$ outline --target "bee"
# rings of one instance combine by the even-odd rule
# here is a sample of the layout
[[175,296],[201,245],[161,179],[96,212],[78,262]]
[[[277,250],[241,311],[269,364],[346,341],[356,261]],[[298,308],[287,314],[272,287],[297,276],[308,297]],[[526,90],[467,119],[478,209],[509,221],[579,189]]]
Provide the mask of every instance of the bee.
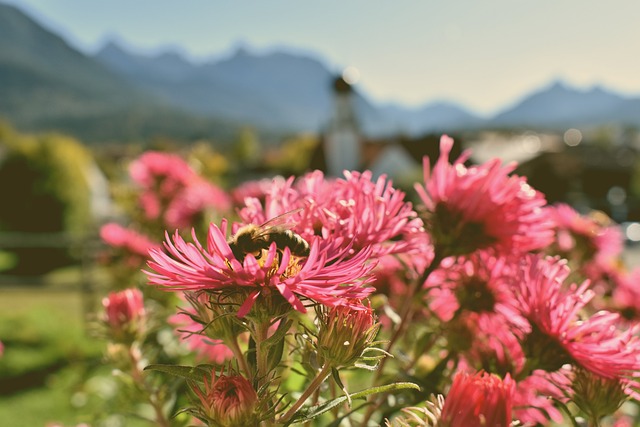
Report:
[[266,253],[272,243],[275,243],[279,252],[284,251],[285,247],[288,247],[292,255],[303,257],[309,256],[310,250],[310,246],[308,242],[298,234],[290,229],[293,225],[289,220],[291,215],[301,210],[301,208],[293,211],[287,212],[268,221],[261,225],[251,224],[246,225],[238,229],[236,233],[227,241],[235,257],[239,262],[243,262],[246,254],[250,253],[254,255],[256,260],[260,260]]

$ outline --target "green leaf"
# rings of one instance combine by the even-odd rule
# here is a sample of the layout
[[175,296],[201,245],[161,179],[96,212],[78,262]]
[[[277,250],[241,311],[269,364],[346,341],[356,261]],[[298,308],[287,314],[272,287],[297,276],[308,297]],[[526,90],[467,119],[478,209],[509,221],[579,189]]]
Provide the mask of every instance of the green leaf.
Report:
[[282,341],[283,341],[291,326],[293,322],[290,318],[287,322],[281,321],[273,335],[264,341],[263,345],[267,347],[278,345]]
[[287,334],[293,321],[289,320],[288,322],[281,321],[275,333],[261,344],[262,348],[266,350],[267,358],[267,371],[269,372],[277,367],[282,360],[283,353],[286,334]]
[[338,386],[343,392],[347,399],[349,407],[351,406],[351,400],[348,392],[346,388],[342,382],[337,369],[333,368],[332,369],[332,376],[334,380]]
[[284,348],[285,340],[283,339],[275,344],[267,347],[267,372],[271,372],[273,370],[279,365],[282,360]]
[[205,377],[210,378],[212,371],[212,365],[201,365],[193,367],[189,366],[175,365],[152,364],[144,368],[144,370],[152,370],[166,373],[185,379],[202,383]]
[[336,398],[315,406],[300,409],[287,425],[294,423],[300,423],[309,421],[317,417],[348,400],[359,399],[373,394],[405,389],[413,389],[420,390],[420,388],[417,384],[405,382],[399,382],[381,386],[369,388],[358,392]]
[[341,416],[336,418],[332,423],[327,426],[328,427],[339,427],[342,425],[342,421],[348,417],[352,414],[358,412],[358,411],[366,406],[370,405],[372,403],[366,402],[361,405],[355,408]]
[[248,348],[246,353],[247,361],[251,371],[254,376],[257,371],[256,347],[256,342],[250,334],[249,339]]

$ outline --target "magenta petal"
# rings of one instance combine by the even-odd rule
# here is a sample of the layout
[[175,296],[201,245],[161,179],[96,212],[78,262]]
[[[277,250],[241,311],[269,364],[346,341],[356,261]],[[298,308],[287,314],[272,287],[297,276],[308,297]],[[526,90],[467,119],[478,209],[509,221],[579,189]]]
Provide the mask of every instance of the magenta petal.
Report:
[[286,300],[298,311],[302,313],[306,313],[306,309],[302,303],[288,287],[283,283],[276,283],[276,287]]
[[241,318],[248,314],[253,305],[258,297],[260,293],[259,291],[255,291],[251,293],[250,293],[248,297],[247,297],[238,311],[237,315],[240,319]]

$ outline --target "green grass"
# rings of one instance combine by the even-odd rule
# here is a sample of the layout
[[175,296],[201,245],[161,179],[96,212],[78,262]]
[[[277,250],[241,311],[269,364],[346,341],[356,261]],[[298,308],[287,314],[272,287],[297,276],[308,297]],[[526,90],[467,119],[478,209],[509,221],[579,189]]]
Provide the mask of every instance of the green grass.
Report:
[[9,426],[44,426],[47,422],[58,421],[74,425],[80,421],[77,414],[81,412],[71,405],[73,389],[83,382],[81,376],[90,362],[95,364],[99,360],[103,343],[87,335],[81,294],[76,291],[62,291],[58,286],[25,289],[15,288],[0,290],[0,340],[5,344],[5,352],[0,362],[0,385],[11,390],[19,389],[25,385],[25,375],[40,371],[46,374],[36,374],[34,388],[26,388],[9,395],[0,395],[0,420],[10,421]]
[[68,425],[74,425],[87,419],[77,415],[78,409],[73,407],[70,393],[72,384],[76,381],[73,368],[67,368],[57,374],[50,376],[45,386],[6,396],[0,397],[0,420],[10,421],[9,425],[16,427],[32,427],[43,426],[47,423],[55,421]]

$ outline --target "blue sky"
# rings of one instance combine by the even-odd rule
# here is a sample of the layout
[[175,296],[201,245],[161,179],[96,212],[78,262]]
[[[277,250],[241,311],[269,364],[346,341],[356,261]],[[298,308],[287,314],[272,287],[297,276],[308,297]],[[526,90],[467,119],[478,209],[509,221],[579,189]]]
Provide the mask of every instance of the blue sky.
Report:
[[488,0],[412,1],[330,0],[318,1],[268,0],[258,1],[236,0],[218,1],[196,0],[3,0],[20,7],[83,51],[94,51],[109,38],[117,38],[141,53],[153,53],[167,46],[179,47],[196,60],[227,55],[240,44],[257,53],[284,47],[291,50],[311,52],[336,71],[343,67],[355,66],[360,72],[359,86],[376,101],[397,101],[410,106],[443,99],[458,102],[478,112],[491,113],[506,107],[528,92],[561,78],[581,88],[600,84],[625,94],[640,95],[640,0],[620,0],[606,2],[599,0]]

